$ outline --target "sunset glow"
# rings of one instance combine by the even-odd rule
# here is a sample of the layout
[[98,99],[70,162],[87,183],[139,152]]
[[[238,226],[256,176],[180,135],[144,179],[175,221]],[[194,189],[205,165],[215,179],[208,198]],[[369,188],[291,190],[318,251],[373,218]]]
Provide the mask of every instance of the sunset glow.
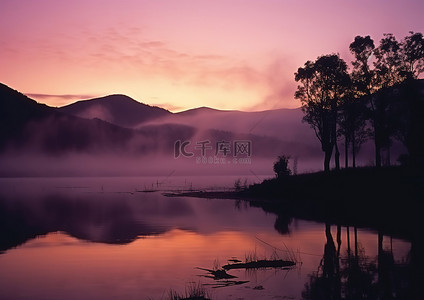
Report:
[[256,0],[0,0],[0,229],[0,300],[43,300],[238,299],[422,299],[423,246],[422,240],[424,185],[424,1]]
[[170,1],[51,1],[20,1],[0,0],[0,81],[43,103],[53,106],[61,106],[78,100],[118,93],[127,95],[145,103],[157,105],[175,111],[201,106],[207,106],[224,109],[259,110],[284,107],[291,108],[301,105],[293,96],[296,86],[292,74],[307,60],[313,60],[319,55],[338,52],[347,61],[352,60],[347,47],[356,35],[370,35],[378,42],[385,33],[392,33],[400,40],[411,31],[419,31],[423,29],[422,13],[424,6],[422,1],[389,2],[385,1],[349,1],[340,6],[340,1],[235,1]]

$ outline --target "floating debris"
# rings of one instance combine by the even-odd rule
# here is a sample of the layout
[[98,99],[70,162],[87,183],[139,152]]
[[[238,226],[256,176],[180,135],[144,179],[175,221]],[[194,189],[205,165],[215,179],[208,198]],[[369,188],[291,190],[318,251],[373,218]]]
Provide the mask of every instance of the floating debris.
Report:
[[217,283],[209,284],[202,284],[205,286],[210,286],[213,288],[219,288],[231,286],[244,284],[250,282],[248,281],[244,281],[226,280],[222,280],[220,281],[215,282]]
[[264,290],[264,287],[261,285],[257,285],[259,286],[256,286],[252,289],[257,290]]
[[214,270],[197,267],[197,269],[198,269],[209,272],[212,276],[206,276],[204,277],[213,278],[214,280],[229,279],[236,278],[238,277],[229,274],[223,269]]
[[262,260],[252,261],[244,263],[238,263],[228,264],[221,267],[225,270],[238,269],[251,269],[272,268],[289,268],[293,267],[297,264],[296,263],[292,261],[284,260],[278,259],[280,260]]

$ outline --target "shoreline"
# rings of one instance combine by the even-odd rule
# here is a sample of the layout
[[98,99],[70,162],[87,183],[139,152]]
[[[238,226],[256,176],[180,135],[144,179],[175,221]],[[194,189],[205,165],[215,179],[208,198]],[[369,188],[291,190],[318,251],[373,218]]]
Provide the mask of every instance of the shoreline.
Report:
[[290,218],[297,218],[315,221],[328,222],[336,225],[353,226],[373,229],[383,233],[401,237],[407,239],[418,239],[424,224],[421,209],[424,198],[424,175],[418,171],[400,167],[387,167],[383,168],[368,168],[346,169],[327,173],[321,172],[288,176],[281,179],[271,179],[265,180],[261,183],[252,185],[246,189],[238,191],[210,192],[204,191],[197,191],[177,193],[165,193],[164,196],[175,197],[193,197],[213,199],[234,199],[248,202],[250,206],[262,208],[264,211],[274,213],[279,217]]

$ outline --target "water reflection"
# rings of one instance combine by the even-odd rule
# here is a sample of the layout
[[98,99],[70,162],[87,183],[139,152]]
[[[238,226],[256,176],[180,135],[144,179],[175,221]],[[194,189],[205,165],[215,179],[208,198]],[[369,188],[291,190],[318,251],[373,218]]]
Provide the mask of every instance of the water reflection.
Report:
[[[149,235],[162,233],[169,229],[167,226],[156,226],[139,220],[128,202],[104,201],[100,203],[91,199],[94,195],[78,198],[70,198],[57,194],[42,197],[28,202],[24,199],[16,198],[11,201],[0,201],[0,215],[2,228],[7,229],[0,239],[0,250],[4,251],[12,247],[22,244],[38,235],[42,235],[50,232],[63,231],[74,237],[95,242],[110,243],[128,243],[135,240],[140,235]],[[181,205],[178,210],[181,213],[187,215],[190,211],[183,211],[185,206]],[[145,213],[151,213],[148,206]]]
[[354,236],[353,249],[351,248],[350,231],[349,227],[346,228],[346,238],[347,246],[346,253],[340,254],[341,242],[341,226],[337,226],[337,249],[331,231],[331,224],[325,223],[325,230],[326,242],[324,248],[324,253],[319,265],[318,270],[310,274],[309,280],[305,285],[302,295],[303,299],[415,299],[414,296],[418,296],[413,290],[410,284],[411,280],[410,260],[395,260],[393,249],[392,239],[390,237],[390,249],[383,249],[383,234],[378,233],[378,252],[375,259],[368,257],[365,249],[362,245],[358,243],[358,235],[357,228],[353,228]]
[[[82,181],[71,178],[65,187],[63,182],[53,184],[44,179],[29,179],[24,181],[10,180],[5,184],[0,184],[0,225],[3,230],[0,240],[0,252],[17,246],[39,235],[60,231],[82,240],[114,244],[127,244],[142,236],[162,234],[174,228],[205,232],[216,231],[215,227],[226,226],[233,226],[234,223],[247,224],[247,226],[268,226],[268,224],[248,224],[248,220],[243,220],[242,213],[234,214],[235,208],[232,202],[226,201],[197,201],[192,199],[174,198],[163,197],[160,192],[146,193],[137,190],[136,186],[126,186],[108,187],[94,179]],[[239,212],[247,209],[239,208]]]
[[[188,282],[199,282],[211,290],[212,299],[273,299],[277,298],[308,299],[401,299],[413,295],[418,268],[413,264],[422,253],[418,244],[410,243],[368,230],[300,220],[281,212],[275,214],[269,209],[251,207],[242,202],[223,199],[211,200],[192,198],[166,198],[160,193],[142,193],[126,179],[121,183],[96,179],[75,182],[69,181],[45,185],[45,180],[10,181],[0,186],[0,299],[163,299],[168,289],[183,291]],[[302,263],[299,267],[291,270],[274,269],[240,270],[227,271],[241,284],[223,285],[217,288],[215,280],[204,276],[206,272],[195,268],[213,269],[217,265],[225,265],[229,259],[244,261],[249,253],[255,252],[260,257],[284,256],[287,249],[294,251]]]

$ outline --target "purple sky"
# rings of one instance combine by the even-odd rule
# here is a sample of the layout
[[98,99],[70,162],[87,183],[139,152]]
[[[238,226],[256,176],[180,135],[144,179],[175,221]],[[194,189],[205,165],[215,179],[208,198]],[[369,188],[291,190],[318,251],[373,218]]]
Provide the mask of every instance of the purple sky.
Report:
[[125,94],[145,103],[163,106],[174,111],[201,106],[207,106],[224,109],[259,110],[286,107],[297,107],[301,104],[293,97],[296,86],[293,73],[308,60],[313,60],[321,54],[338,53],[350,63],[349,44],[356,35],[371,35],[377,45],[384,33],[392,33],[400,40],[411,31],[424,31],[424,4],[423,0],[407,1],[368,1],[220,0],[177,0],[146,1],[134,0],[114,1],[0,0],[0,81],[44,103],[54,106],[60,106],[77,100],[117,93]]

